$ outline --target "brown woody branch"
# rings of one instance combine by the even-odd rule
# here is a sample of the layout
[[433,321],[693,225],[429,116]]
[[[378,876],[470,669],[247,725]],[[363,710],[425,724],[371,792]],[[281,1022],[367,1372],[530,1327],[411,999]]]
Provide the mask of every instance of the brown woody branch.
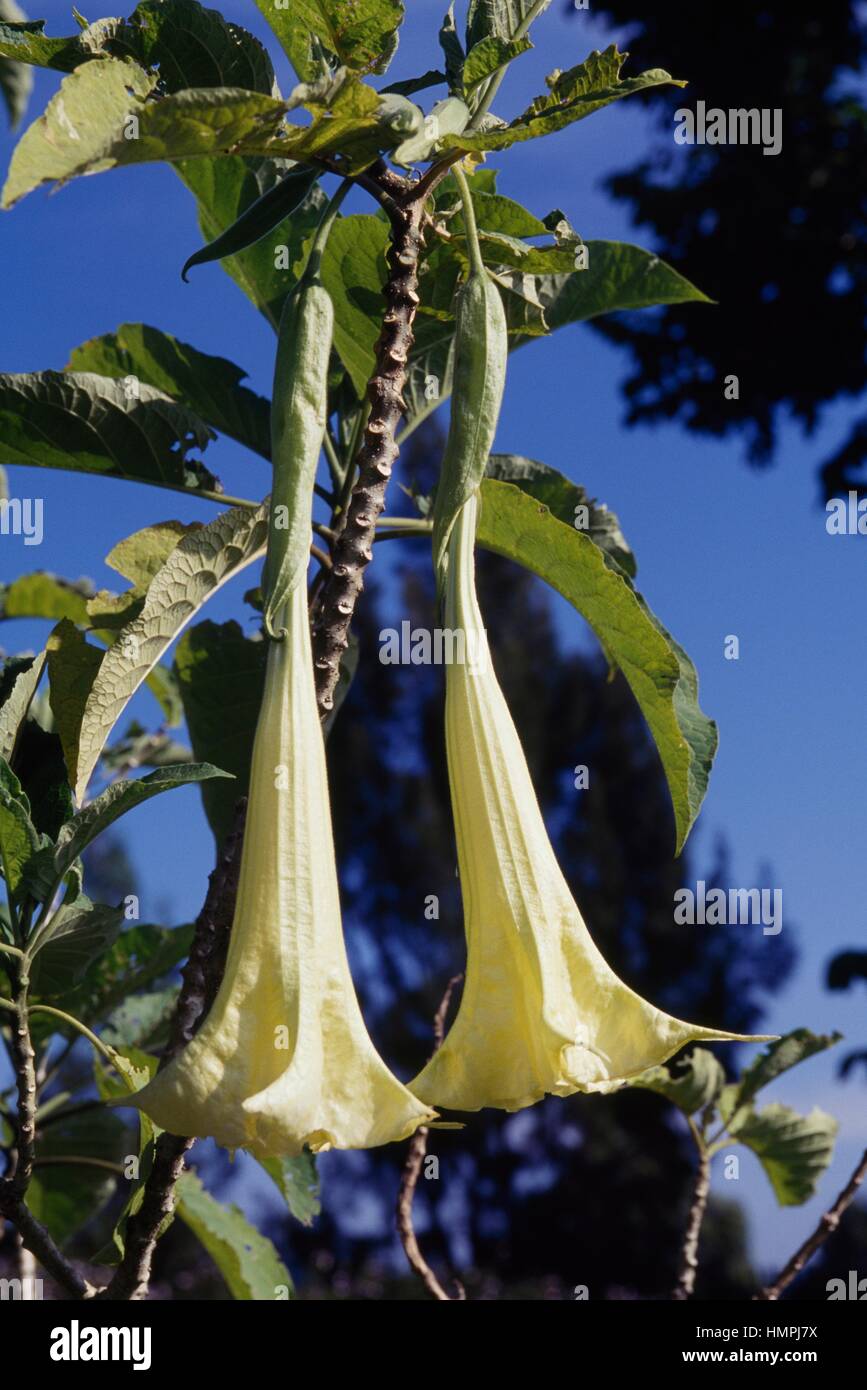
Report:
[[[196,923],[189,959],[182,973],[183,982],[172,1021],[170,1040],[159,1066],[163,1067],[191,1040],[213,1003],[223,974],[236,898],[247,800],[240,801],[237,808],[235,822],[210,879],[207,895]],[[110,1284],[98,1297],[113,1301],[134,1301],[146,1298],[154,1250],[161,1231],[174,1209],[176,1184],[184,1168],[184,1158],[195,1139],[165,1133],[156,1142],[152,1168],[145,1183],[142,1205],[130,1218],[126,1229],[124,1255]]]
[[702,1224],[708,1200],[710,1187],[710,1155],[702,1145],[699,1150],[698,1165],[694,1182],[688,1219],[681,1252],[681,1262],[677,1283],[672,1294],[672,1300],[679,1301],[690,1299],[694,1291],[698,1262],[698,1248]]
[[838,1227],[842,1216],[854,1199],[867,1174],[867,1150],[865,1150],[850,1179],[830,1209],[823,1214],[816,1228],[789,1260],[774,1282],[761,1290],[755,1297],[755,1301],[776,1301],[785,1289],[803,1269],[807,1263]]
[[[357,458],[358,476],[332,552],[332,567],[321,589],[313,624],[313,646],[318,705],[323,718],[332,710],[342,654],[347,647],[350,625],[372,551],[377,519],[383,510],[387,486],[398,452],[395,434],[405,410],[403,395],[413,337],[412,327],[418,303],[418,264],[422,241],[423,200],[395,202],[389,185],[386,204],[391,224],[391,240],[387,256],[389,273],[384,290],[385,311],[376,350],[376,370],[368,386],[369,416]],[[404,180],[396,179],[395,196],[407,187]]]
[[[421,1252],[415,1233],[412,1216],[414,1195],[426,1153],[429,1127],[421,1126],[410,1140],[399,1189],[396,1209],[397,1229],[410,1266],[419,1277],[432,1297],[439,1301],[462,1301],[466,1298],[463,1286],[455,1279],[457,1293],[454,1300],[445,1291]],[[434,1054],[442,1044],[445,1032],[445,1023],[453,991],[462,979],[462,974],[450,979],[434,1019]]]

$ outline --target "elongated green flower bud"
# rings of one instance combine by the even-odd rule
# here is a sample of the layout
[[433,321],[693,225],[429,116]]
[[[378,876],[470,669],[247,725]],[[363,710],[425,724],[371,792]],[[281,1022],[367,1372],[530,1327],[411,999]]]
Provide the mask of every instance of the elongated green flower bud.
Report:
[[610,1091],[637,1074],[664,1061],[691,1041],[759,1041],[677,1020],[640,997],[614,974],[593,942],[558,865],[546,831],[518,736],[493,670],[475,590],[473,547],[478,502],[475,496],[463,507],[449,542],[444,624],[465,633],[466,650],[475,654],[473,664],[446,667],[446,742],[468,949],[466,980],[458,1015],[443,1045],[409,1087],[427,1102],[456,1110],[474,1110],[490,1106],[512,1111],[534,1103],[546,1094]]
[[327,382],[334,318],[332,299],[315,274],[307,273],[288,296],[282,312],[275,369],[271,424],[271,448],[274,479],[271,497],[269,543],[263,579],[265,627],[273,633],[275,617],[308,569],[310,540],[310,501],[326,428],[327,406]]
[[456,319],[454,380],[450,424],[433,514],[433,549],[435,570],[441,583],[449,536],[458,513],[480,484],[495,437],[505,384],[508,349],[506,318],[499,291],[480,263],[460,291]]

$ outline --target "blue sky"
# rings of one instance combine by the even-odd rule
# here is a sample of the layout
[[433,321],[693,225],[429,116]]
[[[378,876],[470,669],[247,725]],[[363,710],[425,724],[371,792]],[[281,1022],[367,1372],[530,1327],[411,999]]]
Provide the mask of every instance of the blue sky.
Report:
[[[768,1028],[840,1029],[855,1047],[865,1040],[864,990],[833,996],[821,988],[825,963],[834,950],[862,943],[867,882],[862,801],[867,777],[862,701],[867,675],[864,626],[853,598],[864,584],[864,537],[828,537],[814,465],[844,437],[853,407],[833,407],[810,442],[785,425],[772,469],[747,469],[738,446],[689,436],[673,425],[626,431],[619,391],[627,360],[591,330],[578,325],[513,356],[497,447],[541,459],[567,474],[616,511],[638,558],[640,590],[697,663],[703,707],[720,723],[721,749],[692,847],[695,869],[711,863],[716,836],[724,834],[731,848],[734,884],[758,885],[765,863],[784,896],[784,934],[793,933],[801,953],[796,976],[772,1005]],[[232,358],[248,371],[253,388],[269,393],[274,334],[218,267],[201,268],[182,286],[179,265],[200,242],[192,200],[170,169],[148,166],[79,180],[52,196],[36,193],[0,218],[3,316],[0,331],[0,371],[60,368],[76,344],[128,321],[154,324],[203,350]],[[13,493],[45,498],[45,540],[38,550],[11,536],[0,539],[0,580],[37,567],[115,588],[117,576],[97,561],[123,536],[156,520],[211,518],[214,507],[159,490],[18,468],[10,473]],[[517,146],[500,158],[500,188],[541,215],[559,205],[584,237],[642,241],[600,186],[604,176],[641,156],[646,125],[644,108],[627,100],[546,141]],[[755,1160],[745,1154],[735,1195],[747,1204],[757,1254],[763,1263],[788,1254],[844,1180],[867,1139],[862,1081],[835,1082],[836,1057],[830,1053],[782,1080],[769,1097],[807,1109],[819,1104],[842,1120],[837,1155],[813,1203],[781,1213]],[[144,918],[187,921],[199,908],[214,848],[194,790],[183,790],[137,810],[135,860],[142,880]],[[535,26],[537,48],[515,65],[502,89],[497,110],[515,112],[543,87],[544,73],[579,60],[617,35],[584,12],[573,18],[559,3]],[[412,0],[393,76],[406,77],[431,66],[445,0]],[[267,490],[266,466],[222,442],[205,456],[230,492],[259,497]],[[288,70],[251,0],[230,0],[219,8],[269,42],[284,91],[290,84]],[[242,581],[216,597],[207,616],[247,621]],[[45,625],[7,625],[2,639],[10,650],[42,646]],[[38,9],[53,33],[73,32],[69,4],[46,0]],[[575,611],[557,599],[559,619],[568,642],[592,642]],[[60,78],[38,73],[30,117],[38,115]],[[722,644],[729,633],[740,637],[740,660],[725,661]],[[5,167],[14,142],[3,129],[0,162]],[[149,695],[131,709],[154,721]],[[761,931],[757,926],[672,929]],[[573,750],[563,747],[563,766],[574,766]],[[115,12],[103,2],[88,19]],[[760,387],[762,364],[756,361],[753,384]]]

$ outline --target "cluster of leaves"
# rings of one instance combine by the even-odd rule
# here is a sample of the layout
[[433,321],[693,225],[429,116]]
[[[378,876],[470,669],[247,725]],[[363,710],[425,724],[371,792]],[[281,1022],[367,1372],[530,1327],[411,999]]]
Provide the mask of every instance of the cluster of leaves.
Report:
[[708,1156],[741,1143],[756,1155],[770,1182],[780,1206],[801,1205],[814,1194],[818,1180],[830,1162],[838,1126],[834,1118],[816,1107],[806,1116],[776,1101],[758,1110],[754,1104],[757,1094],[789,1069],[840,1041],[840,1034],[821,1036],[800,1028],[775,1041],[744,1070],[738,1081],[727,1083],[724,1070],[712,1052],[695,1047],[684,1061],[648,1070],[631,1083],[634,1087],[651,1090],[665,1097],[688,1119],[698,1150]]

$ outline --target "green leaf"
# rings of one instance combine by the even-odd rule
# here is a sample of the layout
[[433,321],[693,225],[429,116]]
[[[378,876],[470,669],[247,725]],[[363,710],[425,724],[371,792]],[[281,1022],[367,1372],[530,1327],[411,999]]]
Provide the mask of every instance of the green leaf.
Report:
[[[604,505],[589,497],[585,490],[554,469],[538,461],[515,455],[491,454],[486,471],[486,477],[514,484],[546,506],[557,519],[584,532],[630,578],[635,576],[637,567],[634,555],[621,531],[617,516]],[[578,509],[586,509],[588,523],[578,528],[577,523],[585,521],[585,512]]]
[[177,1214],[196,1236],[214,1261],[235,1300],[264,1301],[282,1300],[294,1296],[294,1287],[291,1277],[270,1241],[258,1232],[235,1205],[223,1205],[208,1193],[195,1172],[185,1171],[177,1184]]
[[449,134],[442,143],[441,150],[489,151],[505,149],[516,143],[553,133],[626,96],[661,85],[686,86],[662,69],[652,69],[632,78],[620,79],[620,70],[628,55],[619,53],[614,44],[603,52],[595,51],[581,64],[565,72],[556,71],[548,77],[548,93],[535,99],[523,114],[504,127],[500,126],[477,132]]
[[139,779],[120,781],[112,784],[61,828],[56,845],[42,850],[29,861],[28,881],[47,901],[76,860],[93,840],[124,814],[153,797],[174,788],[229,775],[209,764],[183,764],[159,769]]
[[47,658],[50,692],[50,704],[55,723],[55,730],[60,740],[70,783],[74,782],[78,763],[81,722],[87,702],[105,656],[104,652],[92,646],[71,620],[63,618],[50,635],[47,642]]
[[492,76],[501,68],[534,46],[527,36],[517,40],[506,39],[494,34],[489,34],[470,49],[463,69],[462,78],[464,92],[468,94]]
[[263,555],[267,534],[267,511],[263,506],[254,512],[239,507],[222,514],[205,526],[187,535],[176,547],[150,585],[142,610],[121,632],[105,656],[83,706],[73,778],[80,800],[108,736],[128,702],[168,647],[204,604],[224,583]]
[[181,271],[182,279],[187,282],[189,271],[193,266],[219,260],[238,253],[257,243],[292,216],[310,194],[317,181],[318,172],[304,165],[289,170],[282,179],[246,209],[232,225],[205,246],[192,254],[185,263]]
[[[144,1199],[144,1189],[153,1164],[156,1140],[162,1132],[143,1111],[138,1111],[138,1172],[128,1184],[128,1196],[113,1228],[110,1240],[94,1257],[97,1263],[116,1265],[124,1256],[126,1230],[130,1217],[139,1210]],[[94,1055],[94,1077],[99,1095],[104,1100],[125,1100],[131,1091],[141,1089],[156,1073],[159,1059],[133,1046],[112,1049],[123,1078],[119,1077],[116,1070],[104,1064],[98,1056]],[[158,1226],[157,1240],[163,1235],[173,1219],[174,1214],[171,1210]]]
[[284,1199],[292,1216],[305,1226],[310,1226],[321,1210],[318,1175],[314,1156],[307,1151],[296,1157],[286,1157],[257,1160],[273,1180]]
[[0,25],[0,52],[24,62],[69,73],[89,60],[110,57],[136,59],[142,66],[159,68],[161,86],[168,92],[196,86],[232,86],[270,93],[274,85],[273,67],[265,48],[247,31],[227,21],[215,10],[205,8],[195,0],[142,0],[128,20],[107,18],[85,26],[72,37],[52,38],[44,34],[44,20],[24,25]]
[[271,0],[255,0],[270,25],[301,79],[308,80],[320,74],[310,36],[315,36],[328,52],[336,56],[340,62],[359,71],[385,72],[397,46],[397,31],[404,18],[404,7],[401,0],[292,0],[291,6],[277,8]]
[[364,396],[368,382],[375,369],[375,345],[381,329],[382,311],[382,291],[387,275],[385,256],[389,236],[387,223],[376,215],[354,214],[340,219],[332,228],[322,260],[321,276],[334,304],[334,344],[360,398]]
[[45,666],[45,652],[35,657],[14,657],[4,661],[0,678],[0,757],[11,763],[20,728],[30,707]]
[[[512,350],[532,341],[539,333],[615,311],[638,309],[666,303],[709,302],[699,290],[653,254],[624,243],[591,241],[585,244],[589,268],[567,274],[530,274],[505,271],[496,277],[503,290]],[[422,300],[416,321],[415,344],[410,356],[408,382],[403,394],[407,402],[406,427],[414,429],[452,393],[454,320],[452,299],[461,262],[453,258],[453,282],[443,274],[435,259],[429,257],[423,264],[419,287]],[[532,218],[532,213],[498,196],[489,203],[475,188],[485,171],[478,171],[474,177],[474,197],[480,200],[492,224],[519,226],[518,217]],[[533,307],[528,322],[522,323],[516,305],[521,298]],[[426,266],[435,266],[438,273],[428,273]],[[518,235],[537,235],[529,230]]]
[[284,118],[294,103],[239,88],[193,88],[151,100],[156,79],[134,64],[107,57],[98,65],[88,64],[66,77],[42,117],[29,128],[14,151],[1,205],[8,207],[45,182],[62,184],[73,177],[144,162],[163,161],[176,162],[220,154],[262,155],[308,163],[340,151],[342,173],[360,172],[400,137],[380,114],[381,96],[370,86],[346,77],[336,86],[333,81],[319,106],[313,93],[304,92],[304,104],[316,111],[311,124],[286,126]]
[[[276,332],[284,298],[294,283],[293,267],[299,258],[305,241],[315,230],[326,202],[325,194],[317,184],[289,222],[237,255],[221,261],[221,268],[231,276]],[[182,161],[172,166],[197,199],[199,225],[205,239],[210,242],[232,225],[243,212],[277,183],[290,166],[283,161],[271,159],[245,159],[239,156],[224,156],[214,159],[194,159]],[[279,250],[282,264],[289,268],[277,269]]]
[[94,959],[105,951],[117,937],[123,921],[123,909],[93,903],[81,893],[72,903],[64,904],[57,910],[45,935],[37,945],[30,974],[32,991],[43,998],[52,998],[65,994],[82,979]]
[[439,43],[444,55],[446,71],[445,76],[451,94],[460,94],[462,90],[462,78],[465,59],[464,49],[456,29],[454,17],[454,4],[452,0],[438,34]]
[[218,845],[222,845],[231,828],[238,799],[247,793],[255,729],[262,698],[268,642],[246,638],[236,621],[220,625],[205,621],[187,630],[177,647],[175,668],[194,754],[197,758],[215,763],[234,775],[237,781],[203,783],[201,789],[205,812]]
[[[115,1190],[117,1179],[104,1169],[84,1164],[77,1165],[69,1162],[71,1158],[91,1158],[114,1163],[122,1162],[128,1142],[128,1130],[118,1116],[107,1110],[99,1109],[89,1113],[58,1120],[40,1129],[37,1152],[37,1165],[27,1195],[27,1207],[60,1245],[81,1232],[105,1206]],[[60,1158],[61,1163],[50,1163]]]
[[571,602],[590,624],[610,658],[622,671],[645,717],[658,750],[671,793],[675,817],[677,852],[681,849],[700,808],[717,744],[716,725],[703,714],[697,703],[697,675],[687,657],[656,620],[623,573],[587,535],[557,519],[547,507],[511,484],[488,479],[482,482],[478,543],[531,569]]
[[804,1028],[793,1031],[773,1042],[743,1071],[739,1083],[727,1088],[726,1106],[721,1106],[721,1113],[724,1120],[728,1121],[743,1107],[749,1104],[758,1092],[786,1071],[803,1061],[835,1045],[843,1036],[836,1032],[829,1035],[817,1035]]
[[107,951],[90,966],[82,982],[66,1000],[67,1012],[87,1023],[101,1022],[110,1013],[147,986],[169,974],[189,953],[194,927],[189,925],[172,929],[150,924],[136,924],[121,933]]
[[130,995],[111,1012],[101,1032],[102,1040],[114,1048],[126,1049],[133,1048],[154,1050],[161,1048],[177,1003],[179,986],[174,984],[155,991]]
[[89,372],[112,378],[134,377],[193,410],[200,419],[265,458],[270,458],[270,402],[242,385],[246,373],[227,359],[203,353],[167,333],[143,324],[122,324],[116,332],[88,340],[72,352],[66,371]]
[[[0,56],[0,87],[7,110],[11,126],[15,128],[25,113],[33,85],[32,74],[27,66]],[[0,54],[5,51],[3,37],[7,27],[6,21],[21,22],[26,18],[15,0],[0,0]]]
[[570,323],[584,321],[612,312],[691,302],[712,303],[703,293],[654,254],[628,243],[591,241],[586,243],[587,269],[565,274],[532,276],[534,294],[543,307],[548,326],[553,331]]
[[50,372],[0,375],[0,462],[85,472],[183,490],[219,490],[219,481],[198,461],[187,457],[192,448],[205,449],[214,434],[194,413],[148,385],[139,385],[129,394],[119,382],[91,373]]
[[31,819],[29,803],[18,779],[5,759],[0,758],[0,870],[10,892],[16,894],[22,881],[22,869],[39,849],[39,837]]
[[760,1111],[749,1110],[737,1125],[734,1136],[757,1155],[771,1183],[778,1201],[783,1206],[801,1205],[814,1194],[818,1180],[831,1161],[838,1124],[834,1118],[816,1107],[806,1117],[782,1104],[770,1104]]
[[653,1091],[663,1096],[679,1108],[685,1115],[689,1116],[713,1104],[717,1098],[724,1084],[725,1076],[721,1065],[710,1051],[701,1047],[693,1049],[686,1058],[671,1065],[652,1068],[631,1080],[630,1086]]
[[67,618],[74,623],[88,623],[87,602],[94,594],[93,586],[88,580],[68,581],[45,571],[37,571],[29,575],[21,576],[11,584],[0,588],[0,615],[3,619],[22,618],[34,618],[56,620]]
[[526,18],[536,0],[470,0],[467,18],[467,47],[470,48],[491,34],[507,39],[511,38],[521,23]]

